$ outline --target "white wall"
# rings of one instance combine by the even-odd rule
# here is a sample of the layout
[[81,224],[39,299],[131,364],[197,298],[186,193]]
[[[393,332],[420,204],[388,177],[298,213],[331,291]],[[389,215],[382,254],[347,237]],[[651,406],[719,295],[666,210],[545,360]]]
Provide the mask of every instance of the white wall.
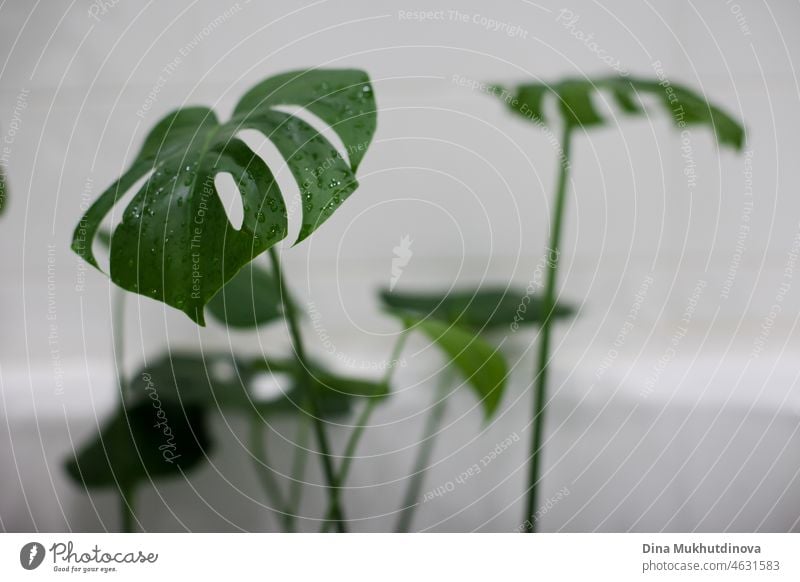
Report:
[[[4,266],[0,289],[2,411],[10,429],[0,431],[0,527],[8,530],[116,528],[116,507],[110,494],[88,498],[65,481],[59,462],[73,445],[87,437],[113,404],[109,280],[90,270],[79,290],[80,262],[67,248],[85,195],[97,196],[123,169],[158,117],[184,103],[212,104],[225,117],[243,90],[270,74],[308,66],[361,67],[371,74],[381,109],[377,137],[360,170],[362,187],[312,239],[284,254],[294,290],[315,303],[340,352],[365,362],[385,357],[397,324],[380,313],[374,290],[388,284],[393,246],[410,234],[415,253],[398,286],[410,289],[529,280],[545,244],[556,160],[546,135],[510,116],[496,100],[453,82],[454,77],[507,82],[611,73],[595,52],[574,36],[582,31],[633,74],[652,77],[657,60],[671,81],[691,84],[748,125],[747,153],[719,152],[706,132],[693,130],[691,143],[699,180],[691,193],[687,186],[679,136],[653,107],[651,119],[614,118],[611,126],[576,138],[563,256],[562,299],[582,305],[580,318],[558,329],[544,494],[568,487],[571,493],[543,518],[545,530],[796,529],[800,511],[796,353],[800,284],[783,273],[800,226],[798,82],[793,69],[800,39],[792,33],[800,8],[793,2],[584,2],[545,6],[518,0],[503,3],[273,2],[115,3],[94,19],[98,4],[81,0],[70,3],[9,2],[0,9],[0,114],[12,199],[0,226]],[[512,338],[515,373],[502,415],[490,426],[482,426],[478,408],[465,387],[456,394],[426,483],[429,488],[446,483],[514,432],[522,439],[478,477],[422,508],[416,527],[443,530],[512,530],[520,521],[525,466],[532,336]],[[424,341],[417,341],[406,355],[416,366],[399,374],[400,394],[378,414],[379,427],[369,431],[347,498],[360,530],[388,529],[421,428],[438,361]],[[158,484],[166,502],[147,492],[146,529],[259,529],[273,527],[233,429],[220,420],[215,429],[224,450],[188,484]],[[218,325],[199,330],[182,314],[146,299],[130,296],[126,337],[130,370],[165,348],[218,345],[272,353],[289,349],[281,329],[229,336]],[[611,367],[598,379],[597,372],[635,303],[635,294],[647,277],[653,278],[634,324]],[[653,376],[693,295],[698,304],[688,329],[663,371]],[[275,456],[286,457],[294,434],[289,422],[275,425]],[[472,21],[476,14],[521,27],[515,36],[491,31]],[[767,336],[762,330],[783,282],[791,284]],[[413,10],[444,10],[444,20],[417,22],[400,15]],[[751,163],[753,208],[746,237],[741,233]],[[320,489],[314,486],[304,514],[313,518],[322,512]],[[159,95],[143,119],[136,114],[157,84]],[[561,8],[580,16],[570,30],[558,20]],[[161,84],[158,77],[181,51],[187,54]],[[278,176],[288,196],[296,195],[285,169]],[[314,351],[325,353],[310,326],[306,333]],[[766,342],[759,358],[750,357],[759,338]],[[341,448],[347,432],[339,428],[333,437]],[[468,22],[449,17],[456,8]]]

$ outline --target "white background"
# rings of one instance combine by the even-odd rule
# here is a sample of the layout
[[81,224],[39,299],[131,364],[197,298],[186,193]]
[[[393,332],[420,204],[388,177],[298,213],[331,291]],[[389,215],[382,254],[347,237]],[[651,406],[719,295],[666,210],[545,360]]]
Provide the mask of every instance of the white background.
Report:
[[[795,530],[800,513],[797,364],[800,283],[786,278],[787,256],[800,229],[798,154],[798,87],[793,68],[800,40],[793,32],[800,8],[793,2],[581,2],[541,5],[523,1],[399,4],[395,2],[143,3],[121,0],[93,19],[90,1],[54,3],[13,1],[0,6],[0,114],[12,199],[0,224],[3,276],[0,285],[2,424],[0,432],[0,527],[6,530],[112,530],[118,527],[114,494],[85,495],[66,480],[60,464],[67,454],[90,435],[115,403],[110,322],[111,287],[104,275],[87,271],[85,290],[76,290],[79,261],[67,247],[85,194],[95,197],[125,168],[150,127],[165,113],[185,103],[211,105],[225,118],[244,89],[274,73],[313,66],[363,68],[371,75],[380,107],[378,132],[359,172],[362,187],[311,240],[283,252],[295,294],[314,302],[338,353],[367,364],[387,357],[398,324],[380,312],[375,290],[388,285],[394,248],[408,234],[414,254],[397,288],[438,289],[494,282],[525,287],[544,251],[557,158],[545,134],[509,114],[496,99],[453,83],[454,76],[507,83],[613,73],[572,31],[582,31],[633,74],[653,77],[657,60],[670,80],[695,87],[748,126],[748,153],[719,152],[707,130],[691,132],[698,184],[688,189],[680,136],[653,105],[648,119],[627,119],[610,110],[610,126],[576,137],[562,259],[561,300],[581,306],[579,316],[556,333],[543,500],[566,488],[571,492],[543,517],[542,529],[574,531]],[[463,385],[454,393],[426,482],[426,490],[447,483],[515,432],[521,439],[478,476],[420,509],[414,529],[512,531],[521,523],[534,335],[525,331],[508,341],[513,377],[499,417],[487,426],[472,393]],[[396,395],[373,419],[345,496],[355,531],[390,530],[441,361],[419,337],[405,352],[410,365],[397,376]],[[142,526],[148,530],[259,530],[275,528],[243,449],[241,419],[221,417],[213,426],[220,443],[209,465],[185,482],[158,483],[140,495]],[[280,324],[255,335],[228,333],[215,323],[199,330],[180,312],[132,295],[127,304],[128,371],[166,349],[212,346],[283,355],[290,349]],[[651,390],[641,392],[668,346],[699,281],[706,282],[687,332]],[[599,378],[596,373],[627,317],[645,277],[653,278],[634,326],[610,368]],[[271,452],[285,470],[291,456],[294,423],[286,419],[270,427]],[[304,527],[313,531],[324,507],[317,470],[310,471]],[[144,119],[137,116],[163,69],[201,35],[162,87]],[[457,9],[470,19],[418,22],[401,17],[398,11]],[[519,26],[527,33],[512,37],[472,22],[476,14]],[[742,232],[746,160],[752,160],[752,209],[745,238]],[[765,338],[763,327],[783,283],[790,282],[780,312]],[[336,364],[308,324],[305,334],[313,352]],[[557,19],[563,7],[580,17],[571,31]],[[296,196],[291,177],[275,165],[285,195]],[[338,451],[348,435],[346,426],[331,430]],[[759,336],[766,342],[759,358],[751,355]],[[48,259],[56,270],[48,287]]]

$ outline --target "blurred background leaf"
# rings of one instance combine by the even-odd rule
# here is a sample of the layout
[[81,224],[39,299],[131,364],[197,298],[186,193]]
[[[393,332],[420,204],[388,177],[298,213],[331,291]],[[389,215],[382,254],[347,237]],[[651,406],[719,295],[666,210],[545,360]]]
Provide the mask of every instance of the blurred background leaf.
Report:
[[277,288],[277,282],[270,272],[265,268],[254,263],[249,263],[238,272],[211,300],[207,306],[210,314],[216,319],[229,327],[243,329],[248,329],[258,327],[279,318],[283,315],[283,303]]
[[[509,327],[516,322],[519,325],[538,325],[544,321],[544,312],[541,299],[537,296],[528,294],[523,289],[497,289],[451,291],[447,293],[427,292],[401,292],[385,290],[380,292],[380,298],[384,306],[392,310],[399,310],[417,315],[423,318],[430,317],[458,325],[474,331],[489,331],[504,327]],[[562,319],[574,315],[574,308],[557,303],[553,313],[553,319]]]
[[600,91],[608,94],[614,103],[625,113],[631,115],[646,115],[641,95],[652,95],[677,127],[692,126],[706,126],[713,132],[719,145],[741,150],[744,143],[745,131],[740,123],[700,94],[680,84],[653,79],[641,79],[620,76],[591,79],[566,79],[551,83],[524,83],[512,89],[495,85],[495,93],[507,92],[513,98],[504,100],[510,109],[524,118],[539,124],[551,125],[544,112],[546,108],[544,101],[548,95],[556,100],[560,117],[563,122],[572,126],[586,128],[602,125],[608,122],[599,112],[594,101]]
[[429,318],[422,319],[403,312],[398,312],[395,314],[402,318],[406,327],[424,333],[446,355],[448,360],[463,376],[468,384],[475,392],[484,410],[485,419],[493,416],[501,402],[507,379],[507,366],[504,358],[495,348],[473,333],[452,323]]
[[159,406],[149,398],[125,410],[119,409],[105,425],[96,437],[82,447],[76,455],[66,463],[67,472],[74,481],[89,488],[111,487],[130,492],[139,483],[158,478],[178,476],[202,463],[210,449],[211,441],[206,428],[205,411],[199,406],[178,406],[172,403],[162,401]]

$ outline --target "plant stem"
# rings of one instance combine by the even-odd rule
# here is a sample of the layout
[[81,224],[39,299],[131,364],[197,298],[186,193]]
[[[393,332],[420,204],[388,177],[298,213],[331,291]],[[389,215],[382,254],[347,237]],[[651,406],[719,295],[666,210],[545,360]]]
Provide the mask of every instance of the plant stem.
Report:
[[429,465],[438,429],[446,409],[448,390],[451,380],[450,370],[445,370],[434,398],[434,403],[430,411],[424,431],[423,441],[419,448],[410,481],[404,497],[395,531],[399,533],[408,532],[416,509],[419,505],[418,501],[422,487],[426,470]]
[[[359,417],[347,443],[344,456],[340,468],[338,476],[340,484],[344,484],[347,478],[351,464],[361,438],[369,422],[371,416],[380,399],[376,397],[370,397],[367,401],[363,410]],[[388,366],[381,384],[388,392],[390,385],[395,370],[398,366],[399,357],[403,350],[408,336],[407,330],[404,330],[399,336],[395,343],[388,362]]]
[[293,301],[289,300],[285,292],[284,281],[279,259],[275,247],[270,247],[269,255],[283,305],[285,314],[296,355],[303,373],[306,377],[306,384],[308,388],[308,398],[314,429],[320,450],[324,475],[326,480],[329,502],[335,526],[341,534],[347,531],[345,519],[340,500],[340,491],[333,463],[331,451],[314,388],[309,366],[306,356]]
[[561,143],[563,154],[559,162],[559,170],[554,210],[551,219],[550,240],[548,254],[543,311],[545,317],[542,325],[537,364],[534,379],[535,387],[532,423],[531,456],[529,475],[527,505],[524,524],[528,533],[536,533],[536,511],[538,499],[538,487],[540,478],[543,429],[544,424],[551,331],[555,301],[559,254],[560,238],[567,192],[572,126],[567,122],[564,127]]
[[135,515],[134,496],[134,492],[124,489],[120,489],[119,494],[121,503],[122,531],[124,533],[133,533],[136,531],[135,526],[136,520]]
[[[338,475],[338,483],[342,486],[346,483],[352,461],[361,438],[369,422],[371,416],[380,398],[373,397],[368,399],[360,415],[348,440]],[[408,329],[401,332],[394,345],[388,361],[388,366],[381,384],[388,392],[395,370],[399,365],[399,359],[408,337]],[[327,531],[332,518],[330,507],[322,531]]]
[[309,429],[307,417],[301,417],[296,439],[296,448],[291,471],[292,481],[290,487],[288,504],[285,525],[289,531],[296,531],[296,517],[298,513],[303,491],[303,484],[308,455],[307,445]]
[[258,412],[254,410],[251,416],[250,425],[250,440],[251,452],[254,458],[253,462],[255,469],[263,488],[268,501],[273,505],[273,511],[281,514],[281,519],[286,526],[286,506],[283,501],[280,488],[272,473],[265,444],[265,437],[263,429],[264,423]]

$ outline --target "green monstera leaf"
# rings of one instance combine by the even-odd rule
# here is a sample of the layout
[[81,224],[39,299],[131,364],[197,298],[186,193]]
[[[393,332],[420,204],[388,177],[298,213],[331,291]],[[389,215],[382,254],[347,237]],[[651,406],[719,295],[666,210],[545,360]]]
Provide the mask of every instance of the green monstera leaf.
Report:
[[156,478],[177,477],[202,463],[210,449],[210,440],[205,422],[205,412],[201,407],[180,406],[160,400],[148,399],[125,410],[119,410],[94,439],[87,444],[72,458],[66,462],[67,473],[75,482],[89,488],[118,488],[123,491],[132,491],[136,485]]
[[[226,283],[254,258],[287,236],[289,212],[272,173],[263,160],[237,135],[243,130],[256,130],[268,138],[280,152],[300,189],[302,224],[297,242],[309,237],[357,188],[356,172],[376,129],[376,111],[373,91],[368,77],[363,71],[314,69],[283,74],[267,79],[244,94],[229,120],[221,123],[211,108],[186,107],[168,115],[150,132],[129,170],[105,191],[86,212],[74,232],[72,248],[89,263],[99,268],[91,247],[101,223],[121,197],[141,178],[147,179],[122,213],[122,219],[111,234],[110,279],[123,288],[161,301],[182,311],[200,325],[204,325],[204,307]],[[214,181],[219,174],[229,174],[238,188],[244,209],[241,228],[231,225]],[[299,115],[286,112],[285,107],[299,107],[325,122],[342,141],[347,152],[340,152],[321,133]]]
[[603,124],[607,122],[594,105],[593,95],[599,91],[608,93],[616,105],[625,113],[643,115],[645,111],[640,100],[641,94],[654,96],[679,129],[691,125],[705,125],[712,129],[719,144],[740,150],[744,144],[745,132],[740,123],[716,106],[710,103],[701,95],[682,85],[654,79],[640,79],[629,77],[605,77],[596,79],[568,79],[550,84],[540,83],[521,84],[512,90],[499,85],[494,87],[495,94],[501,97],[512,111],[536,123],[549,124],[544,112],[544,100],[549,95],[557,101],[560,118],[569,125],[586,128]]
[[[497,289],[466,290],[452,291],[448,293],[424,292],[401,292],[385,290],[381,291],[380,298],[384,306],[390,309],[414,313],[452,323],[471,330],[480,332],[526,325],[540,325],[546,319],[542,299],[521,289]],[[572,316],[575,312],[572,307],[558,304],[554,309],[552,318],[561,319]]]
[[475,392],[483,408],[485,418],[489,419],[494,415],[502,399],[508,376],[506,360],[497,349],[470,331],[448,322],[430,318],[420,318],[398,310],[395,314],[402,319],[406,328],[422,332],[443,352],[450,362],[463,376],[469,385]]

